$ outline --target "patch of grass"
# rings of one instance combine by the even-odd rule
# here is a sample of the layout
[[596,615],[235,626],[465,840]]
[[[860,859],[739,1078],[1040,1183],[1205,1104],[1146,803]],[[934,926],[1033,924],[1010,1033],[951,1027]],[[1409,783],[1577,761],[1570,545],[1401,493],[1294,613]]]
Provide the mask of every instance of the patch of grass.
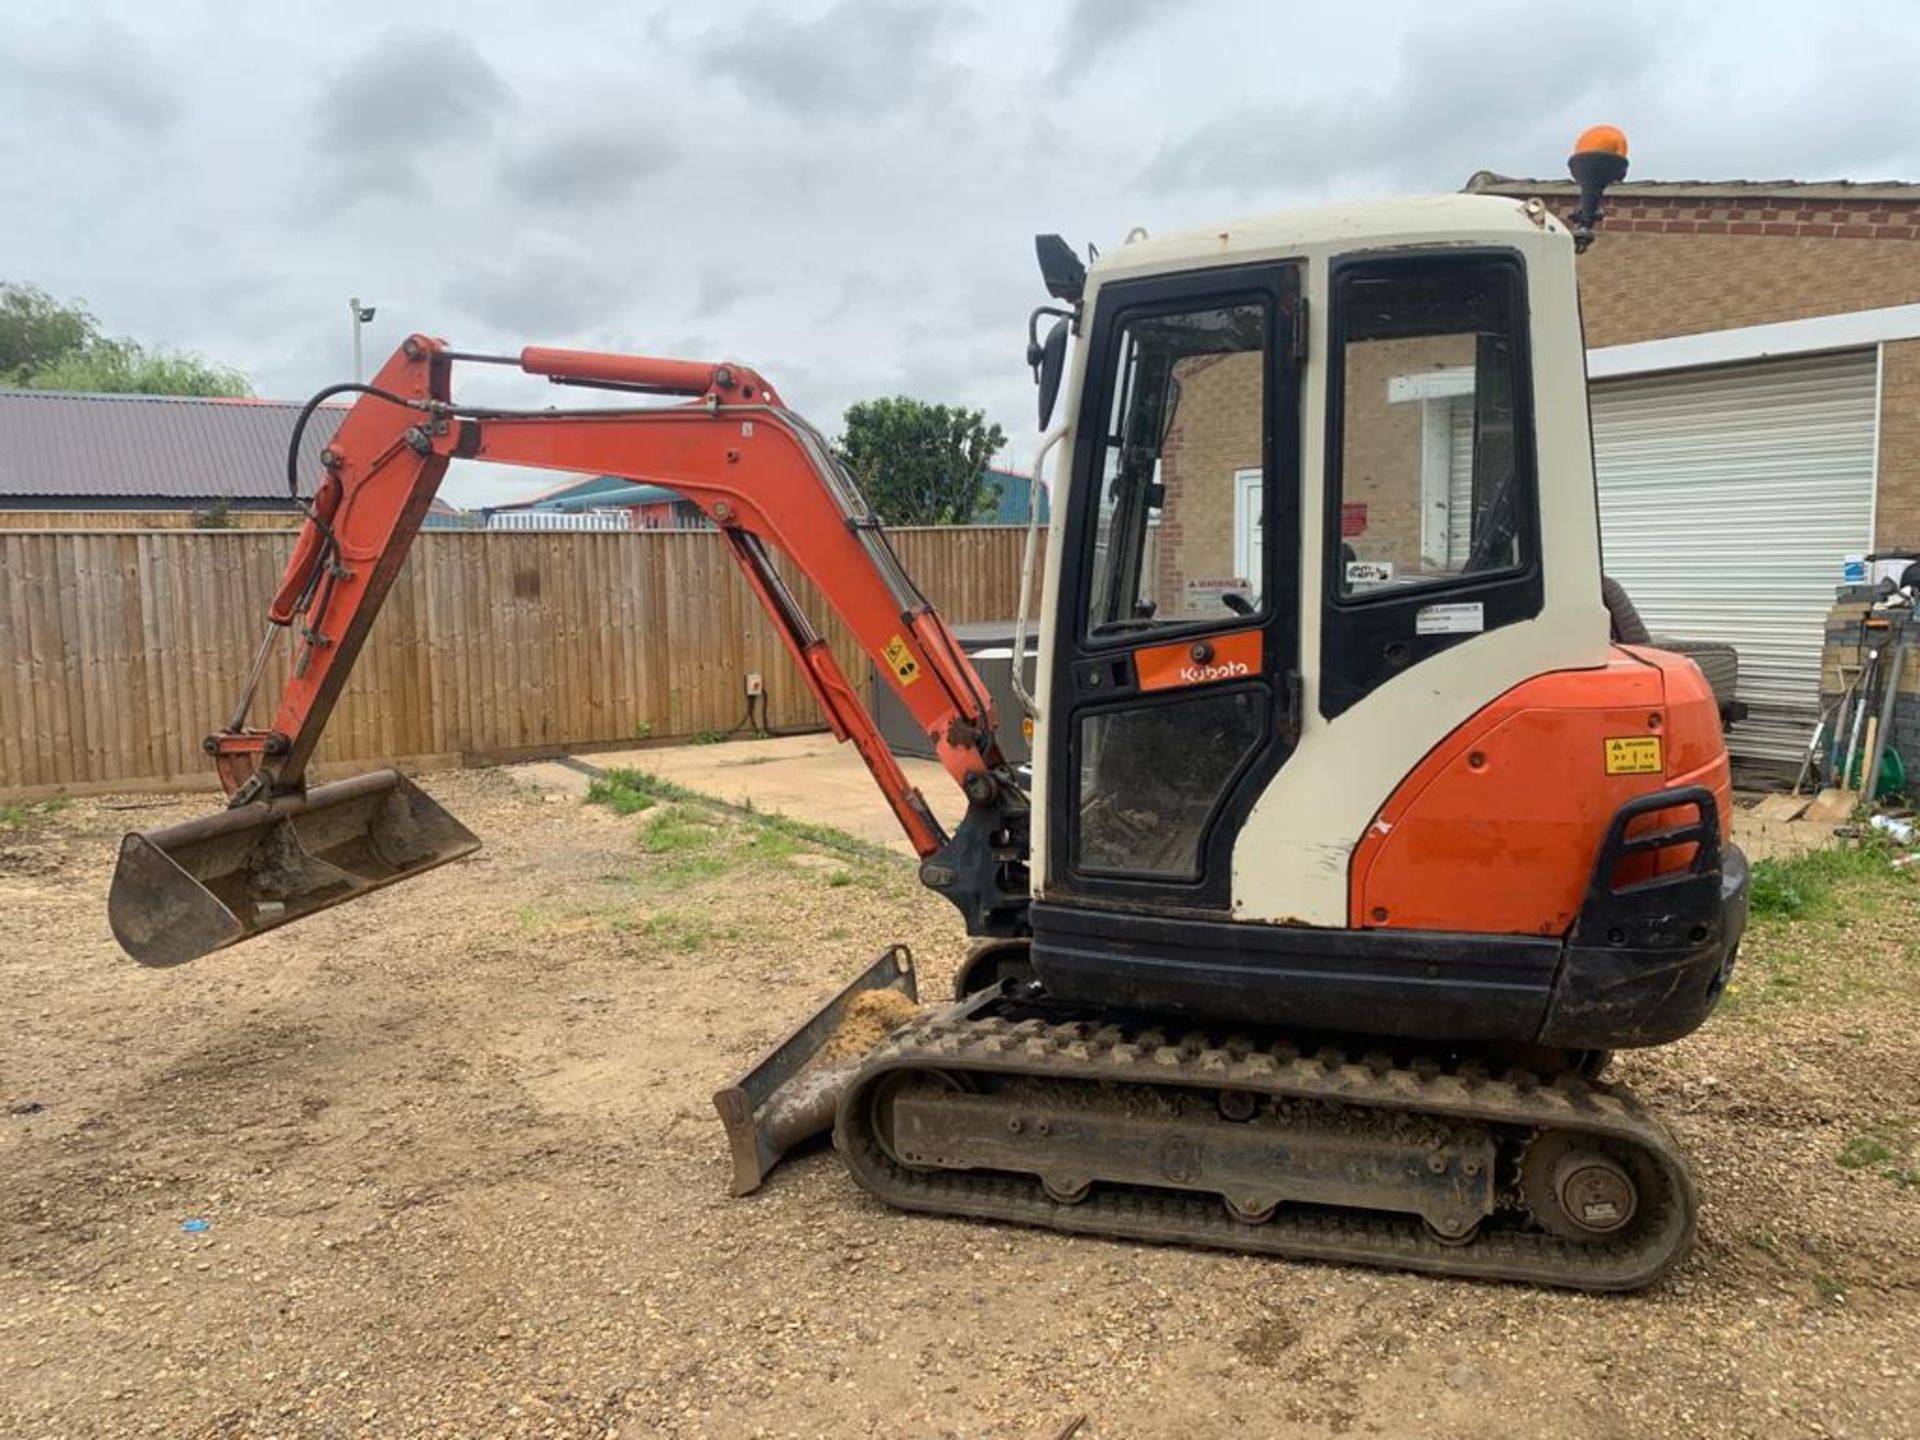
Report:
[[1726,1014],[1753,1021],[1774,1007],[1846,1004],[1907,986],[1920,978],[1920,946],[1888,933],[1891,921],[1910,913],[1920,901],[1920,867],[1893,868],[1894,848],[1872,839],[1857,846],[1816,851],[1785,861],[1760,861],[1753,866],[1750,894],[1750,921],[1734,976],[1721,1005]]
[[753,824],[750,845],[751,852],[755,859],[770,861],[784,860],[802,851],[804,847],[800,841],[793,836],[776,828],[762,824]]
[[728,739],[730,732],[715,730],[703,730],[691,736],[688,743],[700,745],[708,745],[722,743]]
[[826,883],[832,886],[884,884],[886,868],[901,865],[894,852],[837,828],[755,810],[751,803],[737,806],[641,771],[615,768],[591,782],[585,799],[622,815],[644,815],[638,838],[643,852],[665,859],[664,878],[676,881],[721,875],[739,863],[779,863],[815,849],[837,853],[856,863],[834,871]]
[[798,820],[775,813],[752,813],[752,823],[764,832],[780,836],[791,844],[782,854],[791,854],[802,846],[810,846],[835,851],[861,859],[878,861],[896,859],[892,851],[836,827]]
[[1843,1169],[1858,1169],[1891,1161],[1894,1157],[1894,1151],[1882,1138],[1871,1134],[1863,1134],[1852,1137],[1837,1155],[1837,1162]]
[[652,915],[634,927],[638,932],[661,942],[663,948],[687,954],[699,952],[714,938],[734,938],[736,931],[721,932],[716,930],[704,914],[690,910],[667,910]]
[[1750,869],[1749,913],[1756,918],[1847,918],[1843,907],[1859,904],[1864,897],[1873,897],[1879,883],[1903,874],[1890,868],[1895,852],[1886,844],[1869,841],[1858,845],[1815,850],[1787,860],[1761,860]]
[[557,913],[551,907],[530,903],[521,905],[515,912],[516,923],[524,930],[541,930],[549,927],[556,921]]
[[621,814],[639,813],[663,800],[702,801],[708,798],[647,772],[617,767],[590,782],[586,797],[588,803],[603,804]]
[[649,854],[670,855],[701,851],[712,847],[718,838],[718,827],[710,820],[700,815],[693,807],[677,803],[652,812],[640,827],[639,836],[641,848]]
[[20,805],[0,806],[0,830],[25,829],[41,822],[70,808],[72,801],[65,797],[56,797],[48,800]]
[[1915,1122],[1909,1119],[1894,1117],[1880,1121],[1850,1138],[1836,1156],[1836,1164],[1847,1170],[1872,1170],[1882,1178],[1904,1186],[1920,1183],[1920,1167],[1912,1164],[1916,1145]]

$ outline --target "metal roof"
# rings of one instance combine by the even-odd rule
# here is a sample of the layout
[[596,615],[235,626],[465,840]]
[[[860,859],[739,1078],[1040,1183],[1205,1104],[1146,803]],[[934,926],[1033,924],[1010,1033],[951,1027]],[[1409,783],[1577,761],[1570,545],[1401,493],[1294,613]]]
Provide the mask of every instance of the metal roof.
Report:
[[[293,402],[0,389],[0,503],[29,499],[99,499],[116,505],[131,501],[286,501],[286,450],[300,405]],[[335,433],[349,407],[322,406],[302,437],[302,492],[310,493],[319,470],[319,453]]]

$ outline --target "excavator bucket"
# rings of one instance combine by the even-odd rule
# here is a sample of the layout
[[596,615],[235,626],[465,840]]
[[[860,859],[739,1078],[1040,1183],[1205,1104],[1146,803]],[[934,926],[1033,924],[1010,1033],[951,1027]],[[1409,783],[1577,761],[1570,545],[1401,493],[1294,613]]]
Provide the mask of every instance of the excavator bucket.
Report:
[[109,897],[109,923],[123,950],[141,963],[158,967],[179,964],[472,853],[480,844],[474,835],[409,780],[388,769],[316,788],[306,794],[255,802],[214,815],[124,837]]
[[895,945],[732,1085],[717,1092],[713,1099],[728,1136],[734,1167],[731,1193],[737,1197],[754,1191],[789,1149],[832,1128],[840,1100],[867,1050],[917,1007],[918,997],[911,953],[905,945]]

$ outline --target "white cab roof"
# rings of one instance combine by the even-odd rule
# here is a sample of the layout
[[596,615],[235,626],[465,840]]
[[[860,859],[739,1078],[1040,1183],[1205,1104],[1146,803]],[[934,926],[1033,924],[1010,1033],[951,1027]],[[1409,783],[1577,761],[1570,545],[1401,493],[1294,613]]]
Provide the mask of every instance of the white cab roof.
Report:
[[1544,233],[1565,237],[1565,229],[1544,209],[1529,210],[1524,201],[1502,196],[1450,194],[1337,203],[1234,220],[1224,224],[1138,239],[1101,254],[1090,268],[1090,285],[1128,277],[1277,258],[1306,257],[1421,244],[1512,244]]

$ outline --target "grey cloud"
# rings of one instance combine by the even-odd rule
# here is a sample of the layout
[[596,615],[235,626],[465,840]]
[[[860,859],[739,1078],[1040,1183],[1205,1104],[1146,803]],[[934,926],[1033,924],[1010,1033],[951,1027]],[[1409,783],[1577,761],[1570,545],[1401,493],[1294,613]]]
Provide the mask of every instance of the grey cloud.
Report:
[[707,268],[700,272],[691,308],[695,316],[706,319],[731,308],[738,302],[750,296],[764,292],[767,287],[762,283],[749,280],[738,270]]
[[1064,25],[1053,70],[1056,76],[1084,74],[1117,51],[1152,22],[1168,13],[1163,0],[1075,0]]
[[903,310],[921,295],[921,281],[909,272],[880,274],[867,270],[853,270],[844,274],[832,300],[819,314],[817,323],[830,324],[857,310],[870,309],[877,312]]
[[[1432,190],[1461,184],[1474,169],[1498,166],[1501,155],[1535,155],[1565,144],[1567,117],[1618,74],[1656,61],[1652,32],[1630,11],[1598,12],[1527,7],[1470,26],[1429,22],[1404,34],[1396,60],[1377,87],[1314,103],[1284,101],[1226,111],[1159,151],[1138,177],[1143,186],[1155,191],[1210,190],[1259,195],[1355,180]],[[1593,62],[1605,55],[1605,70]]]
[[620,283],[580,259],[537,249],[522,253],[503,264],[474,266],[444,290],[446,301],[497,330],[534,342],[575,336],[602,321],[621,296]]
[[576,128],[517,149],[500,164],[501,184],[512,197],[539,204],[569,208],[589,208],[615,205],[629,198],[643,181],[671,170],[680,158],[679,148],[665,139],[636,137],[604,130]]
[[953,13],[946,7],[900,0],[843,0],[815,19],[793,20],[765,7],[752,12],[736,30],[707,38],[697,52],[709,72],[732,79],[747,96],[797,117],[830,117],[892,113],[936,101],[959,82],[962,72],[939,56],[934,41]]
[[388,30],[338,74],[319,101],[318,147],[335,163],[342,179],[354,179],[379,192],[401,191],[417,183],[415,158],[451,143],[484,139],[491,131],[499,112],[511,106],[514,93],[469,39],[453,30],[397,28]]
[[64,24],[0,51],[0,89],[35,97],[65,116],[94,120],[126,132],[164,131],[174,127],[183,110],[183,96],[164,79],[168,72],[147,47],[121,25],[103,18],[83,25]]

